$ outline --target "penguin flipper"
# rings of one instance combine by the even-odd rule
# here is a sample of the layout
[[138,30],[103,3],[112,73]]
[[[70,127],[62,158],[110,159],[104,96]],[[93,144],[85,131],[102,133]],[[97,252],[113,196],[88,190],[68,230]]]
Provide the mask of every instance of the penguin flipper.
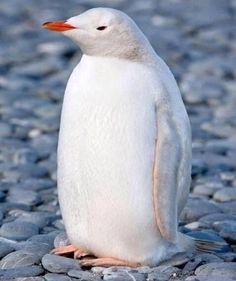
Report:
[[177,204],[177,190],[178,168],[181,158],[181,141],[177,131],[177,129],[171,113],[167,105],[161,104],[160,103],[156,110],[157,116],[157,136],[155,154],[153,174],[153,197],[154,209],[157,226],[163,238],[168,241],[174,243],[177,241],[177,229],[178,223],[177,219],[178,215]]

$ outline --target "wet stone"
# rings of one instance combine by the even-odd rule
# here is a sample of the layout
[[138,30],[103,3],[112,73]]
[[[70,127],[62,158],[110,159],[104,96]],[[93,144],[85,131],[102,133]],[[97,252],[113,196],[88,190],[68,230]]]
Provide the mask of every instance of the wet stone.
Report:
[[63,257],[54,255],[46,254],[42,259],[42,264],[44,268],[50,272],[55,273],[67,273],[69,270],[76,269],[80,270],[81,268],[78,261],[73,259]]

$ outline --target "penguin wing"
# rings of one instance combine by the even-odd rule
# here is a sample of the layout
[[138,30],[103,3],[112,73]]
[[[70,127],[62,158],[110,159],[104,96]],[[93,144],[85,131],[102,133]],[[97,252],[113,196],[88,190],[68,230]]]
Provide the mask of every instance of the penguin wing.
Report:
[[181,156],[181,144],[175,123],[173,119],[172,113],[167,103],[163,102],[158,104],[156,108],[157,136],[156,141],[154,165],[153,176],[153,193],[154,209],[157,226],[163,238],[171,242],[175,242],[177,238],[177,212],[178,214],[177,205],[177,185],[178,167]]

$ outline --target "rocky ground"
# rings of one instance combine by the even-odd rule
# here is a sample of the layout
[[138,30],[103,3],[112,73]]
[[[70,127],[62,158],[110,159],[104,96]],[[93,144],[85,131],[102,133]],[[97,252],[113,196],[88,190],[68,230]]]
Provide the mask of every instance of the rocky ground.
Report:
[[[121,0],[106,1],[100,0],[54,0],[48,1],[10,0],[1,2],[0,7],[0,58],[0,225],[0,280],[56,281],[79,280],[110,280],[123,281],[134,280],[138,281],[149,280],[222,281],[236,280],[236,101],[236,41],[235,24],[236,0],[139,0],[135,1]],[[178,81],[190,116],[193,132],[193,179],[189,201],[182,215],[180,226],[181,231],[209,241],[218,242],[221,246],[215,254],[199,253],[192,256],[180,255],[168,262],[154,268],[144,267],[136,269],[111,267],[106,269],[96,267],[82,271],[77,261],[48,254],[53,247],[67,243],[58,205],[56,186],[56,151],[61,105],[65,84],[72,69],[78,61],[81,54],[74,44],[62,36],[41,29],[41,23],[50,20],[67,18],[95,6],[108,6],[121,9],[133,17],[145,32],[155,48],[170,66]]]

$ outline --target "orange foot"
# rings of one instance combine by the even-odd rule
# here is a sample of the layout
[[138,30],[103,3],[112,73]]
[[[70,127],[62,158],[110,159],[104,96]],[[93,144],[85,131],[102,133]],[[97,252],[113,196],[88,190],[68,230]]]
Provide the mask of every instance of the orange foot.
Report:
[[77,247],[72,245],[68,245],[66,246],[61,246],[56,248],[51,251],[51,254],[60,255],[68,255],[73,254],[74,259],[78,259],[86,256],[90,254],[88,252]]
[[80,262],[81,266],[91,267],[92,266],[101,266],[105,267],[114,266],[123,266],[134,267],[138,267],[142,265],[138,263],[134,263],[121,260],[113,258],[83,258]]

